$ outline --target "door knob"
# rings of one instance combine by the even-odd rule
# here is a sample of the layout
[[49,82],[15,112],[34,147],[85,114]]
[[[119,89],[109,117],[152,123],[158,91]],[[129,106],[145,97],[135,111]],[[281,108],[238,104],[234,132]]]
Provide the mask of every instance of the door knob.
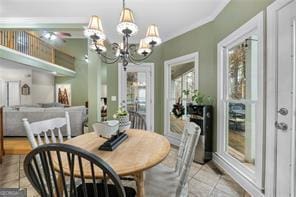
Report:
[[288,129],[288,125],[287,124],[283,122],[279,123],[276,121],[275,124],[276,129],[283,130],[281,131],[286,131]]
[[284,116],[286,116],[288,114],[288,110],[286,108],[282,108],[277,112],[280,114]]

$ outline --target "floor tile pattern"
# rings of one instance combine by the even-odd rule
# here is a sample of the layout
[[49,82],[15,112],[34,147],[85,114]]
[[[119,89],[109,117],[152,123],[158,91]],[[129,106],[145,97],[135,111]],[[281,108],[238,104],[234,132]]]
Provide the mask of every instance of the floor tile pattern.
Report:
[[[193,164],[190,171],[189,187],[190,197],[249,197],[249,195],[235,182],[231,179],[231,177],[222,173],[218,169],[212,162],[209,162],[205,165],[200,165],[196,163]],[[28,197],[33,197],[38,196],[37,194],[28,181],[24,174],[23,165],[24,155],[6,155],[2,164],[0,164],[0,188],[27,188]],[[173,168],[175,164],[176,159],[177,151],[176,149],[172,149],[168,156],[162,163],[167,166]],[[135,184],[132,182],[125,182],[122,184],[129,186],[135,187]]]

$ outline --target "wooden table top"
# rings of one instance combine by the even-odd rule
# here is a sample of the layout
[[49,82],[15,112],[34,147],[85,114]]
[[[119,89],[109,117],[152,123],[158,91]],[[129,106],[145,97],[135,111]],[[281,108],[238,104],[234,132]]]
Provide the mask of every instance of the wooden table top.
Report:
[[[168,140],[163,136],[153,132],[134,129],[130,129],[126,132],[128,135],[128,139],[118,146],[115,150],[111,151],[104,151],[98,150],[98,147],[106,141],[106,139],[97,136],[94,132],[81,135],[66,141],[65,143],[79,147],[94,154],[98,156],[110,165],[118,175],[122,176],[127,175],[132,175],[135,173],[143,171],[152,167],[156,165],[166,158],[170,150],[170,144]],[[84,173],[85,177],[91,177],[91,170],[88,162],[83,162],[82,164],[84,167]],[[69,171],[66,155],[62,154],[63,168],[64,171],[67,175]],[[102,173],[100,169],[95,169],[95,173],[97,178],[102,177]],[[80,172],[77,164],[74,166],[78,167],[74,169],[75,176],[79,176]],[[56,158],[52,157],[55,164],[56,164]]]

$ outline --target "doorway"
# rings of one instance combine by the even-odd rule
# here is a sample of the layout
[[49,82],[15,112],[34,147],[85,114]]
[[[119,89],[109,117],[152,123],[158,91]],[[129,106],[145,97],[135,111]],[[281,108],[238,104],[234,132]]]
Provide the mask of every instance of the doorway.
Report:
[[154,131],[154,63],[144,63],[143,64],[137,65],[129,64],[126,71],[123,70],[122,64],[118,64],[119,76],[118,80],[119,100],[119,105],[126,107],[127,111],[132,111],[138,113],[146,120],[147,130]]
[[267,128],[266,141],[267,145],[266,150],[266,196],[296,196],[295,187],[296,187],[295,180],[296,175],[295,172],[296,145],[295,147],[296,137],[295,131],[296,125],[296,119],[295,115],[296,111],[296,50],[296,0],[278,0],[268,7],[267,14],[267,32],[268,36],[267,49],[267,80]]
[[6,81],[6,94],[7,98],[6,102],[6,106],[11,106],[20,105],[21,103],[20,85],[20,81]]

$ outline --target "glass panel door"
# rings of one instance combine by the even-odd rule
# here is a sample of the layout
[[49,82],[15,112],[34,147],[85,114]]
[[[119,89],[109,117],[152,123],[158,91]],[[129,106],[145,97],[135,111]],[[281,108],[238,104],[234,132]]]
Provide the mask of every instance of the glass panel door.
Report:
[[119,90],[120,92],[119,103],[127,108],[127,110],[139,113],[146,121],[147,130],[154,130],[154,115],[153,92],[153,64],[144,64],[140,65],[128,65],[126,72],[120,67],[121,71],[120,73]]
[[146,118],[147,116],[147,72],[133,72],[127,71],[127,89],[126,96],[127,98],[126,102],[127,110],[139,113],[142,117]]

